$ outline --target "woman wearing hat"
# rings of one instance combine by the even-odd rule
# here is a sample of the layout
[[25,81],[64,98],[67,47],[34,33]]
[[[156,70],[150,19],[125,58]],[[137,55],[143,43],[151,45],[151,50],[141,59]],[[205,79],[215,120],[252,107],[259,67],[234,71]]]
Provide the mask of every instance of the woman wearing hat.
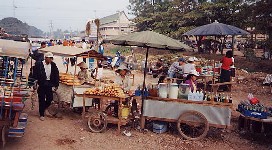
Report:
[[122,87],[124,91],[129,92],[131,87],[130,76],[129,78],[130,70],[123,64],[115,71],[117,74],[117,76],[115,82],[117,84],[121,86],[119,87]]
[[81,82],[82,83],[89,83],[91,78],[90,79],[90,74],[89,73],[87,64],[84,62],[82,62],[78,64],[79,65],[76,65],[80,67],[80,71],[78,73],[78,78]]
[[[130,90],[131,86],[130,77],[129,78],[130,71],[123,63],[122,65],[118,67],[119,68],[115,71],[117,74],[117,76],[114,83],[120,86],[124,91],[130,93],[128,94],[132,94]],[[118,101],[112,101],[110,105],[114,107],[114,112],[113,116],[118,116]]]
[[195,70],[193,70],[187,75],[186,79],[185,84],[189,84],[190,88],[192,92],[196,92],[197,88],[197,81],[196,83],[197,76],[199,76],[197,71]]
[[196,70],[194,62],[197,60],[195,57],[191,57],[188,59],[188,63],[184,65],[184,77],[186,77],[192,70]]

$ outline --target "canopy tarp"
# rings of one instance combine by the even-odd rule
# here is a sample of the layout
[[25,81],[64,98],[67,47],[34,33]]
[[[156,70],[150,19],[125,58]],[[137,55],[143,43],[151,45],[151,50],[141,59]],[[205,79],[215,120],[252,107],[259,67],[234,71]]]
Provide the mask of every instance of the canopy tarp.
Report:
[[246,31],[234,26],[221,23],[220,23],[216,21],[216,22],[209,24],[197,27],[183,34],[184,35],[204,36],[212,36],[229,35],[245,35],[250,34],[250,33]]
[[108,59],[101,54],[94,50],[90,50],[85,52],[75,55],[79,57],[90,58],[94,58],[102,60]]
[[43,53],[50,52],[54,54],[54,55],[66,57],[72,57],[77,55],[81,53],[83,53],[88,51],[90,50],[74,47],[69,46],[55,45],[57,46],[52,46],[41,49],[38,50]]
[[[144,73],[143,90],[146,86],[144,85],[147,83],[145,83],[147,71],[147,64],[148,54],[149,48],[163,49],[168,50],[182,50],[190,47],[180,42],[179,41],[166,36],[152,31],[142,31],[140,32],[136,32],[126,35],[119,36],[114,38],[115,37],[108,39],[102,41],[105,43],[111,43],[115,45],[130,46],[136,46],[140,47],[147,48],[146,52],[146,56]],[[142,96],[142,105],[141,112],[143,112],[144,99],[144,95],[143,93]],[[142,92],[144,93],[144,90]]]
[[0,56],[5,56],[21,58],[25,59],[27,58],[29,53],[29,49],[31,49],[31,44],[28,42],[22,42],[10,40],[2,39],[0,39]]
[[111,43],[115,45],[130,46],[135,46],[147,48],[152,48],[163,49],[172,50],[191,49],[190,47],[185,44],[182,43],[177,40],[171,38],[161,34],[151,31],[143,31],[139,32],[136,32],[129,34],[111,38],[103,40],[103,43]]

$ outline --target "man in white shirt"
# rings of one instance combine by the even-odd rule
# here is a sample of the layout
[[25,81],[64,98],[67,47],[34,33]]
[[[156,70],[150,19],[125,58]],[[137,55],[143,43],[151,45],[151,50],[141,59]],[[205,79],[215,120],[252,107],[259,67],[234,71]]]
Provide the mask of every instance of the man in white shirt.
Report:
[[51,90],[57,90],[57,89],[59,85],[59,71],[56,65],[53,61],[53,54],[49,52],[45,54],[45,60],[41,62],[37,63],[34,69],[34,78],[39,82],[37,82],[39,86],[38,89],[39,106],[40,120],[43,121],[45,120],[45,116],[44,114],[45,110],[49,107],[53,99],[53,91]]

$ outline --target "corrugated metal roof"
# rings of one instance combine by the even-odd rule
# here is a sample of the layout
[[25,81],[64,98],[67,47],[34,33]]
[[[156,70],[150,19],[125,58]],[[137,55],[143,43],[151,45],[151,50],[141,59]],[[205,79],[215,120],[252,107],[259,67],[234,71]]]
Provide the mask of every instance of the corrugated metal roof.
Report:
[[[115,14],[104,17],[100,19],[100,25],[104,25],[118,20],[119,18],[119,13],[117,13],[115,13]],[[125,13],[123,11],[121,12],[120,13]]]

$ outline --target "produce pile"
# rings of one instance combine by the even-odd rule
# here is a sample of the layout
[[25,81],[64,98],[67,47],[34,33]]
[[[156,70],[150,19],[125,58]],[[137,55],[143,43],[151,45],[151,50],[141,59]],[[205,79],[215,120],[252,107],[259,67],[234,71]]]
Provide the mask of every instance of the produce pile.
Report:
[[105,87],[97,87],[91,88],[86,91],[85,90],[85,94],[95,95],[106,96],[115,97],[119,97],[124,98],[126,96],[124,92],[120,86],[112,84],[108,85],[103,86]]
[[78,86],[81,85],[81,81],[77,78],[78,77],[70,74],[63,73],[60,73],[59,77],[60,75],[60,82],[67,85],[72,86],[74,82],[74,85]]

